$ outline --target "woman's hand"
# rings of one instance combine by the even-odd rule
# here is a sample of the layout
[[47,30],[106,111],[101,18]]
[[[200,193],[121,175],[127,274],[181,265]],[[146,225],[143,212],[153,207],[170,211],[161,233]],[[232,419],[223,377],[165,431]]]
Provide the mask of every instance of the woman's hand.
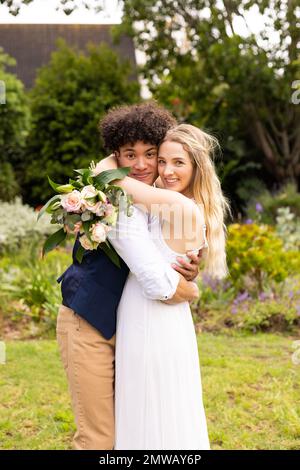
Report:
[[118,163],[116,158],[114,154],[111,154],[111,155],[105,158],[98,162],[94,170],[93,171],[94,177],[103,171],[104,171],[116,169],[118,168]]

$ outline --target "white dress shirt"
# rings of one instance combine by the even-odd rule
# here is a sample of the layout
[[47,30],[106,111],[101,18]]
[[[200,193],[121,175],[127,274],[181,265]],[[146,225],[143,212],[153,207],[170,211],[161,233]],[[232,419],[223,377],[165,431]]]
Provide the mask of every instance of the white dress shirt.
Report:
[[131,272],[137,279],[141,287],[143,295],[149,299],[158,300],[166,300],[172,298],[176,291],[179,281],[179,273],[173,269],[167,261],[163,258],[162,254],[152,240],[148,227],[148,215],[136,206],[133,206],[133,214],[128,218],[124,213],[120,213],[118,221],[116,225],[108,234],[108,239],[119,255],[127,265]]

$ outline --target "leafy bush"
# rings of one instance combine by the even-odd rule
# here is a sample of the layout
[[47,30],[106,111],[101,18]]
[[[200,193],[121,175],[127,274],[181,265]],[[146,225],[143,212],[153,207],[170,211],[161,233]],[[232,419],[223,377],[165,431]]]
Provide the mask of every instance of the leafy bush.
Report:
[[276,192],[272,192],[265,190],[251,199],[247,207],[247,218],[260,223],[272,224],[276,224],[277,210],[280,208],[289,207],[291,211],[295,216],[300,217],[300,195],[295,184],[289,183]]
[[200,300],[193,305],[193,313],[196,324],[200,326],[202,330],[209,331],[222,331],[241,330],[254,333],[261,331],[267,331],[294,332],[300,327],[300,275],[287,278],[283,283],[277,285],[272,289],[266,289],[258,293],[250,293],[246,290],[234,294],[235,289],[229,281],[221,285],[214,285],[206,280],[202,279],[199,286],[201,295]]
[[33,321],[38,327],[38,333],[48,331],[53,332],[55,328],[57,312],[61,301],[61,293],[59,284],[56,281],[57,277],[67,268],[71,261],[71,254],[61,249],[48,254],[46,258],[42,259],[38,256],[39,246],[35,244],[31,244],[30,249],[23,249],[17,254],[3,257],[0,261],[1,303],[1,309],[5,309],[5,315],[17,322],[21,322],[24,320]]
[[5,201],[12,201],[19,193],[20,189],[15,177],[15,174],[11,164],[6,162],[4,163],[0,163],[0,200]]
[[285,250],[300,250],[300,217],[295,217],[295,214],[291,212],[289,207],[283,207],[277,209],[276,224],[276,231],[279,237],[282,239]]
[[[24,151],[27,137],[30,127],[30,111],[27,96],[22,82],[13,74],[6,71],[7,66],[15,66],[16,62],[13,58],[4,53],[0,47],[0,80],[5,83],[6,99],[4,104],[0,105],[0,157],[1,163],[7,162],[12,165],[17,176],[17,180],[21,181],[20,177],[22,172],[24,157]],[[4,193],[1,192],[0,200]],[[0,175],[3,170],[1,167]]]
[[46,177],[48,175],[57,182],[64,182],[72,173],[74,168],[88,167],[90,162],[98,160],[105,154],[99,138],[99,134],[97,129],[100,118],[112,107],[117,105],[135,102],[139,100],[139,84],[133,79],[131,69],[128,63],[121,60],[116,53],[107,46],[103,44],[99,46],[91,45],[86,53],[79,52],[70,48],[61,39],[58,43],[58,50],[53,53],[49,64],[43,67],[38,74],[35,85],[31,93],[30,98],[32,117],[32,128],[28,139],[27,154],[31,158],[26,168],[23,187],[26,203],[35,204],[46,201],[51,194],[51,190]]
[[300,271],[300,255],[298,251],[288,251],[284,249],[283,242],[278,236],[273,227],[266,225],[251,224],[233,224],[228,227],[227,253],[230,277],[237,291],[246,290],[258,293],[271,286],[275,283],[283,282],[289,274],[293,274]]
[[0,202],[0,218],[1,222],[0,227],[0,255],[8,251],[12,252],[18,250],[23,246],[33,242],[37,243],[48,235],[57,230],[57,226],[51,225],[50,222],[50,218],[45,217],[44,220],[37,221],[37,214],[30,206],[22,204],[21,198],[17,198],[12,202]]
[[[268,225],[246,224],[233,224],[228,227],[227,254],[230,276],[224,280],[214,280],[204,275],[199,279],[200,299],[192,305],[192,309],[196,323],[203,329],[209,331],[221,331],[233,329],[239,329],[252,332],[263,331],[292,331],[300,326],[300,253],[294,238],[287,237],[286,219],[291,213],[285,210],[280,212],[282,218],[278,220],[280,229]],[[287,244],[280,238],[282,235]],[[276,230],[282,230],[279,235]]]

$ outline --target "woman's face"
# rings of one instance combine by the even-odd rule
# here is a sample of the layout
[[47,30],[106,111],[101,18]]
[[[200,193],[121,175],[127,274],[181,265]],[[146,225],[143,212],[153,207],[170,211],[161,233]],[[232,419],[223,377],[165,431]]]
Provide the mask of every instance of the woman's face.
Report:
[[158,169],[159,175],[165,188],[171,190],[179,192],[188,197],[192,197],[192,192],[191,185],[193,177],[194,168],[187,151],[184,149],[183,145],[177,142],[164,141],[159,148],[158,159]]

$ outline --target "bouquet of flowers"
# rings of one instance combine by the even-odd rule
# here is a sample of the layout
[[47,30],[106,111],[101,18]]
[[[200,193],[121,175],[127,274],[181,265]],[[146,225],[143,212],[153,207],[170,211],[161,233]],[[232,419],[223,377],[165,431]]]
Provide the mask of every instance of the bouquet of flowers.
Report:
[[132,200],[121,187],[111,184],[114,180],[122,179],[130,172],[130,168],[122,168],[100,172],[98,168],[93,161],[89,168],[74,170],[77,174],[76,179],[69,179],[69,183],[61,185],[55,183],[48,177],[51,187],[58,193],[45,204],[38,214],[38,220],[45,212],[51,214],[51,223],[64,226],[47,238],[43,247],[43,256],[63,242],[70,233],[79,234],[80,245],[76,253],[77,260],[81,263],[85,250],[91,250],[102,249],[116,265],[120,266],[117,254],[107,239],[107,234],[116,224],[120,210],[125,211],[129,217],[132,212]]

